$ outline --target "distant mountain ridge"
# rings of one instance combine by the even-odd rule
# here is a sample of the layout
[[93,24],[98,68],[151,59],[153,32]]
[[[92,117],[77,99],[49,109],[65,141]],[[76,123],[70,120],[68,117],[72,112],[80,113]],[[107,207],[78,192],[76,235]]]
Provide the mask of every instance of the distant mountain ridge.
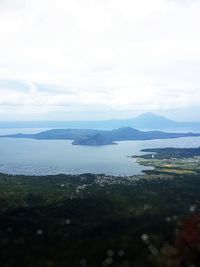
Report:
[[129,127],[124,127],[119,129],[111,130],[104,130],[82,129],[57,129],[49,130],[34,134],[23,134],[21,133],[13,135],[8,135],[0,136],[1,138],[5,137],[14,138],[29,138],[41,140],[73,140],[72,145],[84,145],[97,146],[113,144],[117,141],[140,140],[166,139],[172,138],[187,137],[193,137],[200,136],[200,133],[170,133],[158,131],[142,131]]
[[150,112],[142,114],[137,117],[129,119],[114,119],[110,120],[92,121],[20,121],[6,122],[0,121],[0,128],[68,128],[83,128],[104,129],[114,129],[124,127],[130,127],[140,129],[155,129],[155,130],[168,128],[195,127],[200,127],[200,122],[180,122],[174,121],[163,116],[160,116]]
[[142,128],[146,128],[144,127],[151,128],[158,128],[156,127],[163,128],[174,127],[176,126],[178,122],[176,122],[165,117],[164,116],[156,115],[153,113],[152,113],[148,112],[150,113],[145,113],[140,115],[137,117],[133,119],[132,124],[135,126],[133,127]]

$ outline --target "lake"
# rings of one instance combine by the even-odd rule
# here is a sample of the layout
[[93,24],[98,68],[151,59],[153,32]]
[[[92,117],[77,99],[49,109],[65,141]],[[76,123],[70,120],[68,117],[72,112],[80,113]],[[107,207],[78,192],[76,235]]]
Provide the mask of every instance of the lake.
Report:
[[[128,156],[141,154],[140,150],[145,148],[174,147],[200,147],[200,137],[190,137],[184,138],[162,140],[140,141],[125,141],[121,142],[117,145],[112,145],[99,147],[83,146],[73,146],[69,140],[42,140],[22,139],[0,138],[0,172],[14,174],[39,175],[43,175],[63,173],[77,174],[84,173],[102,173],[114,175],[132,175],[141,174],[142,170],[149,169],[136,163],[136,159],[128,158]],[[4,134],[21,132],[25,133],[38,132],[45,129],[0,129],[0,134]]]

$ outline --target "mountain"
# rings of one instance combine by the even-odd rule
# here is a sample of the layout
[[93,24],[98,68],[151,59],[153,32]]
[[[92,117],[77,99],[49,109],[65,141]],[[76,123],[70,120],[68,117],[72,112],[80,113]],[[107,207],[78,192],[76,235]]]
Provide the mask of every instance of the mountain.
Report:
[[0,121],[0,128],[69,128],[102,129],[115,129],[123,127],[130,127],[140,129],[152,129],[156,130],[160,129],[188,127],[200,127],[200,122],[177,122],[169,119],[163,116],[160,116],[153,113],[144,113],[137,117],[129,119],[123,119],[119,120],[115,119],[111,120],[93,121],[24,121],[6,122]]
[[133,119],[131,123],[132,123],[132,127],[141,128],[161,128],[167,128],[176,127],[177,123],[177,122],[174,121],[166,118],[163,116],[156,115],[153,113],[145,113]]
[[23,134],[21,133],[13,135],[5,135],[0,137],[21,138],[29,138],[43,140],[57,139],[60,140],[74,140],[71,144],[78,145],[91,145],[96,146],[112,144],[116,141],[139,140],[167,139],[170,138],[189,137],[200,136],[200,133],[194,134],[196,133],[169,133],[158,131],[146,131],[148,132],[138,130],[130,127],[124,127],[119,129],[111,130],[103,130],[81,129],[56,129],[45,131],[35,134]]

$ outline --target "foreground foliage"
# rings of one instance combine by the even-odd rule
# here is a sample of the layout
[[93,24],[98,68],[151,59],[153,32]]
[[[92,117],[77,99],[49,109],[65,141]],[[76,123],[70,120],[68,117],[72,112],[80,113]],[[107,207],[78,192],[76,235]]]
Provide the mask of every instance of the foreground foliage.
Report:
[[0,262],[3,267],[16,266],[29,267],[95,266],[150,267],[148,266],[170,267],[199,266],[200,236],[199,229],[200,215],[200,176],[198,170],[187,173],[167,172],[161,167],[157,168],[155,163],[156,169],[143,176],[123,177],[117,177],[87,174],[75,176],[69,175],[63,175],[39,177],[33,176],[15,176],[0,174]]

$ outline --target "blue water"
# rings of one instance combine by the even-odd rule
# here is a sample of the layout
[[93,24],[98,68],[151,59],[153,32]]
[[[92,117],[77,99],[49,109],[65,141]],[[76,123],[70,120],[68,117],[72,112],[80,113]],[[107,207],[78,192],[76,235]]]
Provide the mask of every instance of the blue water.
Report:
[[[149,168],[141,166],[136,163],[136,159],[128,158],[128,156],[141,154],[140,150],[144,148],[165,147],[200,147],[200,137],[190,137],[188,138],[183,138],[163,140],[141,141],[125,141],[121,142],[117,145],[112,145],[99,147],[81,146],[75,146],[71,145],[71,141],[59,140],[42,140],[22,139],[0,138],[0,172],[15,174],[38,175],[42,175],[64,173],[77,174],[89,172],[94,173],[102,173],[114,175],[132,175],[141,174],[142,170]],[[0,134],[4,134],[20,132],[38,132],[43,129],[25,129],[18,130],[20,129],[1,129]]]

